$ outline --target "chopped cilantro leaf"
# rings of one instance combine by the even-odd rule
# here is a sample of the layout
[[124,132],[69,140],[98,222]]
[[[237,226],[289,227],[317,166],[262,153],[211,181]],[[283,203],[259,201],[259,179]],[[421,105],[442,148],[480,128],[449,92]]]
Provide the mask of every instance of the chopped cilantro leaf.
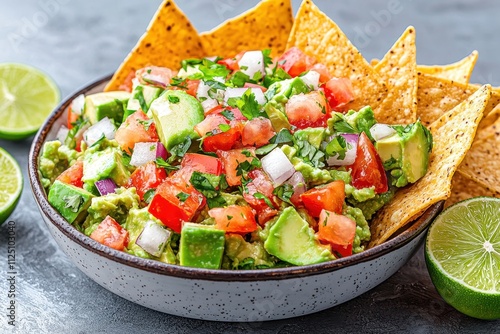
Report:
[[146,130],[144,131],[148,131],[153,122],[153,119],[149,119],[145,120],[138,120],[139,124],[143,125],[144,128]]
[[202,63],[203,59],[183,59],[181,63],[181,67],[186,71],[188,66],[193,66],[198,65]]
[[335,136],[327,145],[325,149],[325,153],[329,156],[338,156],[338,159],[343,160],[345,157],[348,148],[348,144],[343,136],[339,135],[340,136]]
[[264,200],[264,201],[270,208],[274,209],[274,206],[268,197],[263,194],[259,192],[256,192],[253,196],[257,199],[259,199]]
[[154,188],[146,191],[143,196],[143,200],[147,203],[149,204],[152,200],[156,192],[156,188]]
[[157,157],[155,162],[158,167],[163,168],[168,171],[174,171],[179,169],[179,166],[174,166],[169,163],[162,158],[161,157]]
[[272,151],[273,149],[277,147],[277,144],[270,144],[266,145],[256,149],[255,152],[258,155],[265,155]]
[[180,100],[179,97],[170,95],[168,97],[169,102],[175,104],[179,103]]
[[171,153],[171,157],[169,159],[170,162],[176,158],[177,157],[183,157],[190,147],[192,142],[191,138],[189,137],[190,136],[186,137],[184,141],[178,144],[171,148],[170,153]]
[[220,113],[220,114],[230,121],[235,119],[235,117],[232,111],[226,109],[224,110]]
[[223,132],[226,132],[230,130],[231,129],[230,125],[226,124],[219,124],[218,128]]
[[285,202],[291,205],[293,205],[291,201],[291,198],[293,194],[293,186],[289,184],[284,184],[274,189],[273,194]]
[[268,67],[273,64],[273,61],[271,55],[270,57],[271,51],[271,49],[265,49],[261,52],[263,53],[264,65],[266,67]]
[[176,196],[181,202],[185,202],[190,196],[189,194],[182,192],[181,192],[176,195]]
[[266,117],[267,115],[260,110],[259,105],[255,98],[255,94],[254,94],[249,87],[241,97],[237,97],[229,98],[227,102],[231,107],[235,107],[241,110],[242,114],[248,119],[250,120],[257,117],[262,116]]
[[279,132],[270,139],[270,143],[275,144],[279,144],[292,142],[293,141],[293,137],[289,130],[287,129],[281,129]]
[[183,89],[188,89],[188,85],[187,84],[186,79],[181,78],[177,77],[174,77],[171,79],[170,86],[177,87]]
[[143,87],[141,86],[137,86],[135,89],[136,92],[135,93],[133,97],[133,98],[138,100],[139,102],[140,108],[145,112],[149,111],[148,110],[148,107],[144,97],[143,91]]
[[71,209],[71,211],[75,213],[79,211],[84,202],[84,198],[80,195],[76,194],[72,195],[69,195],[62,198],[65,203],[65,208],[67,208]]

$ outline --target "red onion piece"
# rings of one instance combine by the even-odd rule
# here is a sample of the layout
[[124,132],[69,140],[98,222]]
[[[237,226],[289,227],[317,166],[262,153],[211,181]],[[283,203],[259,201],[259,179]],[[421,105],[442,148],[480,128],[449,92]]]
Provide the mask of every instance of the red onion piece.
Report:
[[156,158],[158,158],[167,159],[167,155],[168,157],[167,151],[163,144],[160,142],[157,143],[156,152]]
[[301,172],[296,171],[288,180],[283,183],[288,184],[290,184],[293,188],[293,194],[291,198],[292,203],[299,203],[300,201],[300,195],[306,191],[307,190],[306,183],[306,182]]
[[[339,134],[345,139],[347,146],[345,155],[344,159],[339,159],[337,155],[328,158],[326,163],[330,166],[342,166],[351,165],[355,161],[357,153],[357,147],[359,136],[358,134]],[[335,137],[331,137],[332,140]]]
[[95,186],[96,186],[99,192],[102,196],[106,195],[110,193],[114,193],[117,186],[112,179],[104,179],[95,182]]

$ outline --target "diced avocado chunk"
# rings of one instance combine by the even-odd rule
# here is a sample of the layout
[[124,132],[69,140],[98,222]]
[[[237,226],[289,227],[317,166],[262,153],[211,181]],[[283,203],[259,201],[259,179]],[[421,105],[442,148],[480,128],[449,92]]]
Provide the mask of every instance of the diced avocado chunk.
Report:
[[264,244],[265,249],[271,254],[284,261],[296,265],[307,265],[335,259],[328,247],[320,244],[315,237],[314,231],[309,225],[297,212],[293,207],[288,207],[283,210],[281,215],[269,230],[269,234]]
[[264,109],[270,121],[275,132],[278,132],[283,129],[290,129],[291,126],[284,111],[284,107],[280,104],[272,100],[265,104]]
[[294,78],[276,82],[269,86],[269,88],[266,92],[265,95],[268,101],[274,100],[279,103],[284,105],[288,100],[291,96],[296,95],[302,93],[307,93],[311,91],[311,88],[306,85],[303,80],[299,76]]
[[390,172],[394,185],[398,187],[403,187],[409,183],[413,183],[425,175],[427,171],[429,159],[429,155],[432,148],[432,136],[428,129],[423,126],[421,122],[417,121],[416,123],[405,126],[393,126],[397,132],[390,136],[382,139],[376,142],[375,146],[384,164],[384,168]]
[[130,97],[130,93],[123,91],[112,91],[108,92],[103,92],[85,96],[85,102],[84,113],[92,124],[94,124],[106,117],[114,120],[115,124],[119,124],[122,122],[127,103]]
[[[151,86],[138,84],[138,85],[134,87],[126,108],[126,114],[130,115],[139,109],[146,113],[147,113],[153,101],[160,95],[163,90],[162,88],[158,87]],[[124,119],[126,118],[124,114]]]
[[56,180],[50,188],[48,198],[49,203],[71,224],[81,222],[85,217],[88,207],[90,206],[91,200],[94,196],[90,192],[78,187],[64,183],[58,180]]
[[290,160],[296,171],[301,172],[305,180],[309,183],[313,185],[317,185],[326,183],[332,180],[332,176],[328,170],[320,168],[317,168],[306,162],[297,155],[297,148],[284,144],[281,148],[283,152],[288,158]]
[[270,268],[274,266],[276,259],[267,253],[264,248],[263,243],[259,240],[252,242],[247,242],[240,234],[227,234],[225,244],[225,258],[223,264],[223,269],[249,269]]
[[155,122],[160,139],[164,146],[169,150],[176,145],[182,143],[188,136],[193,139],[198,138],[198,134],[194,130],[194,126],[199,123],[204,119],[204,111],[202,105],[197,99],[183,91],[179,90],[167,90],[151,104],[150,109]]
[[122,155],[118,149],[114,147],[108,147],[101,151],[97,151],[85,154],[84,157],[84,164],[82,181],[84,182],[84,188],[89,191],[95,193],[96,189],[94,183],[99,180],[110,178],[119,186],[125,185],[130,177],[130,173],[123,163]]
[[179,252],[180,265],[191,267],[211,269],[219,269],[221,265],[225,241],[225,231],[217,229],[213,226],[193,223],[184,223],[181,233]]

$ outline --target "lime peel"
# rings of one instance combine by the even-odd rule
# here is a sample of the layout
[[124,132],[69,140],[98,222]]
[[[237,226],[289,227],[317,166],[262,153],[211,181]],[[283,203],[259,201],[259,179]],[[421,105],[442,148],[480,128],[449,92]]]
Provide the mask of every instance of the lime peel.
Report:
[[21,170],[17,162],[8,152],[1,148],[0,149],[0,225],[8,218],[15,208],[19,200],[23,187],[23,178]]
[[433,283],[444,300],[461,312],[472,317],[483,319],[500,319],[500,232],[500,199],[489,197],[477,197],[457,203],[448,208],[437,217],[429,229],[426,242],[425,253],[426,264]]

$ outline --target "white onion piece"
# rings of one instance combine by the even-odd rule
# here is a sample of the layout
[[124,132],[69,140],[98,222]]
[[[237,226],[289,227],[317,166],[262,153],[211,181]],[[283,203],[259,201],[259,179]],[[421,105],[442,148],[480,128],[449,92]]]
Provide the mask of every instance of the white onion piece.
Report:
[[71,106],[71,112],[78,115],[81,115],[84,108],[85,102],[85,96],[82,94],[80,94],[72,101]]
[[136,240],[136,244],[140,247],[145,251],[150,254],[157,257],[161,255],[166,244],[171,235],[170,231],[164,228],[157,223],[149,219],[146,223],[144,228],[141,233]]
[[[219,104],[217,100],[217,99],[214,98],[209,96],[208,92],[211,88],[211,87],[203,82],[203,80],[200,80],[197,91],[196,95],[199,100],[201,100],[201,103],[203,108],[205,112],[215,107]],[[222,96],[223,93],[224,95],[224,90],[218,90],[217,89],[216,94]],[[213,78],[215,81],[219,81],[218,78]]]
[[241,72],[247,75],[252,79],[257,72],[260,72],[264,77],[265,73],[264,59],[262,51],[246,51],[238,62]]
[[310,70],[306,74],[301,77],[300,77],[305,84],[309,87],[311,87],[312,86],[314,90],[318,90],[319,84],[320,75],[318,72]]
[[288,180],[283,183],[288,184],[290,184],[293,188],[293,194],[291,198],[292,202],[295,203],[299,201],[300,199],[300,195],[306,191],[307,189],[305,180],[301,172],[296,171]]
[[385,138],[397,132],[391,127],[386,124],[378,123],[377,123],[370,128],[370,132],[373,138],[377,141],[381,139]]
[[282,150],[278,147],[273,150],[261,159],[261,164],[263,169],[268,175],[271,179],[275,186],[279,186],[291,177],[295,172],[294,167]]
[[249,89],[251,90],[251,91],[254,95],[256,100],[259,105],[262,105],[266,103],[266,99],[264,95],[264,94],[260,88],[227,88],[224,95],[224,100],[226,104],[229,99],[234,97],[239,98]]
[[326,163],[330,166],[344,166],[353,164],[356,158],[357,152],[357,147],[359,135],[355,134],[341,134],[340,136],[344,137],[347,145],[344,159],[339,159],[337,155],[328,158]]
[[67,137],[69,130],[66,126],[62,125],[59,129],[56,135],[56,139],[63,143],[64,143]]
[[100,139],[101,139],[103,135],[108,139],[114,139],[116,128],[113,122],[107,117],[105,117],[98,122],[88,128],[83,135],[85,141],[89,147],[91,146]]
[[155,161],[157,156],[157,142],[140,142],[135,144],[131,158],[130,164],[137,167],[141,166],[151,161]]

